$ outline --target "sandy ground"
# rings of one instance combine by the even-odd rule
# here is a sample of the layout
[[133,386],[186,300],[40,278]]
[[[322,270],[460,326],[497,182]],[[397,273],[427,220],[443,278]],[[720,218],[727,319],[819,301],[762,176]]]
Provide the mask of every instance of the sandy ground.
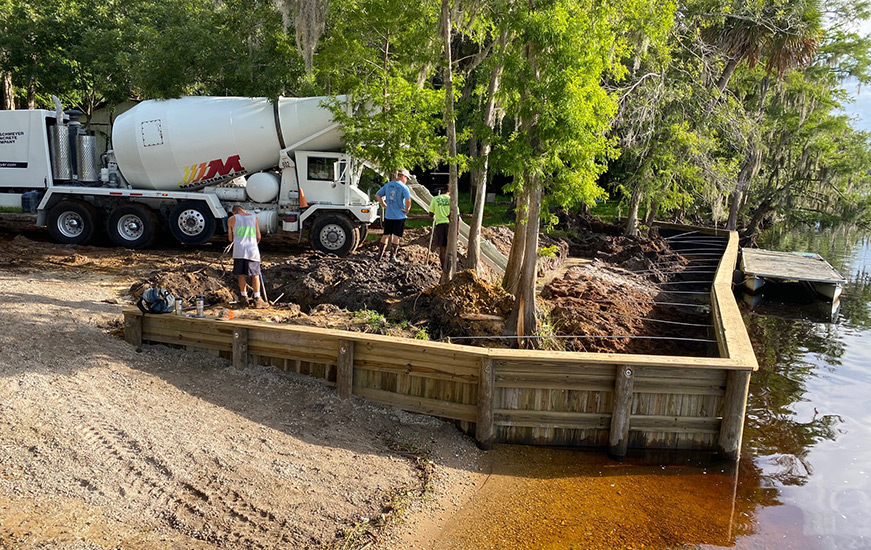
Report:
[[14,262],[14,235],[0,233],[0,292],[0,548],[40,549],[155,548],[348,548],[410,548],[441,526],[474,492],[487,468],[485,454],[450,424],[353,399],[341,401],[331,389],[307,377],[253,365],[239,371],[224,359],[158,346],[133,347],[118,337],[122,307],[130,302],[127,292],[137,273],[134,266],[99,269],[81,258],[106,251],[82,247],[74,250],[40,241],[37,233],[29,236],[40,253],[37,269]]

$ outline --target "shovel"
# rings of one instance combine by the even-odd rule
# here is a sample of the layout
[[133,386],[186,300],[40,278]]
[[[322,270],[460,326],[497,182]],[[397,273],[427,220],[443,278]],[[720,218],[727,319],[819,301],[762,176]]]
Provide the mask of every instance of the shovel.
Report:
[[435,220],[435,216],[433,216],[433,221],[431,229],[431,233],[429,242],[428,251],[432,253],[432,247],[434,236]]

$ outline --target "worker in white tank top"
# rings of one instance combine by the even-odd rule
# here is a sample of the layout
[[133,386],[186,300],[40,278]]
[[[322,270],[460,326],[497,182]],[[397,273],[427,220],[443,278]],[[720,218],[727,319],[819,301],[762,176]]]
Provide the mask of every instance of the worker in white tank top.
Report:
[[237,276],[241,299],[241,303],[246,306],[250,304],[247,289],[249,276],[251,280],[251,286],[253,290],[253,306],[259,309],[264,308],[268,305],[261,297],[261,283],[260,254],[258,244],[261,238],[261,234],[256,216],[245,211],[241,205],[234,205],[232,209],[233,215],[228,220],[228,237],[233,246],[233,274]]

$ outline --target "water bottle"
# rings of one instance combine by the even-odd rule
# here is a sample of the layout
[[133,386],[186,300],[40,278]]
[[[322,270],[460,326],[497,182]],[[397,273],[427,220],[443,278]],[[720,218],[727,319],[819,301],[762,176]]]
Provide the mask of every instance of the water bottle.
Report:
[[197,297],[196,302],[196,316],[199,317],[203,317],[204,315],[203,311],[204,307],[204,301],[202,293],[201,295]]
[[176,298],[175,305],[175,311],[176,315],[182,315],[183,305],[183,300],[181,296],[177,296]]

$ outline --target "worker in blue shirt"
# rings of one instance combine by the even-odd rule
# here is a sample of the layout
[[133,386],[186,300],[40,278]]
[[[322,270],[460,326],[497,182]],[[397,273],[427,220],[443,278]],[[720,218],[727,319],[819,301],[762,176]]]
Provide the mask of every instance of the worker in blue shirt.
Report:
[[[399,243],[404,231],[407,215],[411,206],[410,192],[406,184],[411,177],[410,173],[406,168],[398,171],[394,179],[388,182],[377,191],[376,196],[379,203],[384,210],[385,214],[383,226],[383,234],[380,242],[379,261],[383,259],[389,243],[391,245],[391,261],[398,261],[397,255],[399,247]],[[388,242],[392,235],[392,244]]]

